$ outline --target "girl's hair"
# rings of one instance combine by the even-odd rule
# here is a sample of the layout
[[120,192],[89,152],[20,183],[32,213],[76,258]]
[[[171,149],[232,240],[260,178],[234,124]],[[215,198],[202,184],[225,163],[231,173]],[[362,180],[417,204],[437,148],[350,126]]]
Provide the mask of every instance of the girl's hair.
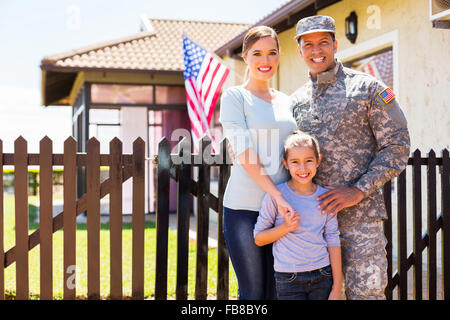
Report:
[[[278,51],[279,49],[279,43],[277,34],[274,29],[267,26],[257,26],[250,29],[245,36],[243,41],[242,50],[242,56],[246,55],[249,50],[253,45],[255,43],[259,40],[266,37],[270,37],[274,39],[276,43]],[[248,78],[249,68],[247,67],[244,78],[245,82]]]
[[320,153],[320,149],[319,144],[316,138],[300,130],[295,130],[292,134],[287,137],[284,144],[284,159],[287,160],[287,155],[290,148],[297,147],[311,147],[314,151],[316,158],[319,159],[321,154]]

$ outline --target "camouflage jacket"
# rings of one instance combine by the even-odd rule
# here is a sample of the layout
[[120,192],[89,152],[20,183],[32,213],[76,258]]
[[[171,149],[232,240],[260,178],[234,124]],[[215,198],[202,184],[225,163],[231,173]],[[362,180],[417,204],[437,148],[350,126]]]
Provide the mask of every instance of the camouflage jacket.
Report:
[[290,102],[291,109],[299,129],[315,136],[319,142],[323,158],[314,181],[323,186],[335,186],[340,185],[355,186],[363,192],[365,197],[359,204],[342,210],[337,214],[340,226],[349,226],[361,222],[367,222],[387,218],[383,199],[380,188],[387,182],[399,174],[406,166],[409,155],[410,141],[406,120],[395,98],[391,100],[382,98],[379,94],[387,87],[372,76],[344,67],[338,60],[335,68],[318,74],[317,79],[312,79],[292,94]]

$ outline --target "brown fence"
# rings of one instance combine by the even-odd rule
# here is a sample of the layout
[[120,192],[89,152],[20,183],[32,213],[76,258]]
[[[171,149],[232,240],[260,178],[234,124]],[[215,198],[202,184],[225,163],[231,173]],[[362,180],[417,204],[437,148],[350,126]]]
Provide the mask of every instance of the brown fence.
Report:
[[[87,142],[87,154],[76,154],[76,141],[69,137],[64,144],[64,154],[52,154],[52,140],[45,138],[40,141],[40,154],[27,154],[27,141],[20,137],[15,141],[14,154],[3,154],[0,140],[0,226],[0,279],[0,298],[5,299],[5,289],[4,269],[16,262],[16,299],[28,299],[30,294],[29,289],[29,272],[28,251],[40,244],[40,299],[53,299],[53,282],[52,275],[53,269],[52,234],[60,229],[64,229],[64,257],[64,270],[68,271],[75,266],[76,217],[85,211],[87,215],[88,259],[88,299],[98,299],[100,295],[100,199],[110,193],[110,232],[111,298],[120,299],[122,295],[122,184],[126,179],[133,178],[132,247],[132,296],[136,299],[144,299],[144,275],[145,179],[145,143],[141,138],[133,142],[133,155],[122,155],[122,143],[116,138],[110,142],[110,155],[100,155],[100,144],[94,137]],[[15,246],[4,253],[4,231],[3,180],[2,174],[4,165],[14,165],[15,171],[14,191],[15,197]],[[28,236],[28,193],[27,169],[28,165],[40,165],[40,227]],[[63,211],[54,217],[52,215],[52,168],[56,165],[64,166],[64,200]],[[78,199],[76,193],[76,166],[86,166],[86,180],[87,193]],[[100,166],[110,166],[110,176],[106,181],[100,183]],[[64,299],[75,299],[75,287],[64,285]],[[64,283],[68,283],[71,272],[64,272]]]
[[[52,259],[52,234],[60,229],[64,229],[64,271],[75,265],[76,216],[84,212],[87,216],[88,250],[88,299],[98,299],[100,295],[100,198],[110,194],[110,298],[123,299],[122,258],[122,183],[133,177],[132,232],[132,298],[144,299],[144,245],[156,245],[144,242],[145,212],[145,145],[142,139],[137,139],[133,145],[133,154],[122,155],[122,143],[116,138],[110,142],[110,154],[100,154],[99,143],[94,137],[87,142],[87,154],[76,153],[76,141],[69,137],[64,144],[64,154],[53,154],[51,139],[45,138],[41,141],[39,154],[27,154],[27,143],[22,137],[15,141],[15,154],[3,154],[0,140],[0,246],[0,284],[0,299],[5,297],[4,269],[16,261],[16,299],[29,299],[28,251],[40,244],[40,299],[53,299]],[[448,150],[444,150],[440,158],[432,151],[424,158],[417,150],[409,160],[408,167],[394,182],[385,184],[383,191],[389,218],[385,223],[385,232],[388,240],[389,282],[385,293],[388,299],[409,299],[408,293],[412,291],[412,299],[450,299],[450,197],[449,174],[450,163]],[[197,196],[196,217],[197,224],[195,292],[195,299],[207,299],[209,209],[217,212],[218,259],[217,268],[217,299],[229,299],[229,258],[224,243],[222,227],[222,198],[230,172],[230,164],[224,140],[220,145],[218,153],[211,155],[211,143],[205,139],[201,141],[199,153],[193,154],[187,139],[179,142],[177,154],[170,154],[170,142],[163,138],[159,144],[157,160],[156,260],[155,265],[155,300],[167,300],[168,263],[169,196],[171,192],[177,192],[177,242],[176,299],[188,299],[188,268],[189,224],[192,196]],[[4,252],[3,176],[2,171],[4,165],[15,165],[15,196],[16,246]],[[40,165],[40,215],[39,228],[28,236],[28,203],[27,168],[31,165]],[[52,218],[52,166],[64,166],[64,211]],[[76,167],[86,167],[86,193],[78,199],[76,195]],[[211,170],[218,170],[218,196],[213,195],[210,190]],[[110,171],[109,178],[100,184],[100,166],[108,166]],[[64,299],[75,299],[75,288],[64,287]],[[408,234],[408,216],[413,218],[413,235]],[[177,181],[177,190],[170,190],[170,179]],[[427,253],[427,266],[423,268],[422,252]],[[412,237],[413,248],[411,252],[406,248]],[[408,272],[412,268],[413,281],[408,281]],[[427,227],[421,225],[426,215]],[[197,172],[197,179],[193,178],[194,167]],[[70,274],[65,272],[64,284]],[[426,181],[426,193],[421,191]],[[439,236],[442,243],[436,243]],[[438,259],[438,252],[443,258]]]

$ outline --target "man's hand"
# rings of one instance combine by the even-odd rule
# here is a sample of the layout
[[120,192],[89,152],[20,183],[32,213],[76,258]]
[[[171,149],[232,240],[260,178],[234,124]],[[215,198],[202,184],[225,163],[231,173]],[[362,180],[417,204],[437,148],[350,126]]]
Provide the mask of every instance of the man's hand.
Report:
[[318,208],[321,209],[323,214],[326,214],[330,212],[331,216],[333,216],[341,210],[345,208],[354,206],[364,199],[364,195],[362,191],[357,188],[352,186],[348,187],[346,186],[342,186],[334,187],[326,186],[326,188],[331,190],[327,192],[318,197],[317,200],[321,202]]

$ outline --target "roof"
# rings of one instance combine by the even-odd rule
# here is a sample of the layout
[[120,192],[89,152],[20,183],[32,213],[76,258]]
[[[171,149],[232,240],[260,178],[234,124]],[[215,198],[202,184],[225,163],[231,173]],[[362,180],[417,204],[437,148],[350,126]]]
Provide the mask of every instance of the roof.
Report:
[[[274,28],[277,33],[282,32],[295,26],[300,19],[308,16],[315,15],[317,11],[342,0],[292,0],[287,2],[286,2],[258,21],[253,25],[248,28],[250,28],[255,26],[264,25]],[[216,50],[215,53],[220,56],[224,55],[226,53],[231,56],[234,56],[237,52],[242,50],[242,43],[247,30],[245,30]]]
[[184,70],[182,46],[182,34],[184,33],[206,49],[213,52],[218,48],[242,32],[248,29],[249,24],[235,23],[177,20],[162,19],[149,19],[154,30],[141,32],[134,35],[73,50],[63,53],[45,57],[41,60],[41,69],[55,71],[143,71],[178,72]]
[[43,105],[71,105],[68,97],[73,86],[78,72],[83,71],[91,71],[141,73],[149,72],[180,73],[184,70],[184,62],[182,48],[182,34],[184,33],[206,49],[212,52],[244,30],[248,30],[249,24],[217,22],[179,20],[161,19],[149,19],[152,30],[140,32],[136,34],[121,38],[92,45],[62,53],[44,57],[41,62],[42,76],[41,88]]

